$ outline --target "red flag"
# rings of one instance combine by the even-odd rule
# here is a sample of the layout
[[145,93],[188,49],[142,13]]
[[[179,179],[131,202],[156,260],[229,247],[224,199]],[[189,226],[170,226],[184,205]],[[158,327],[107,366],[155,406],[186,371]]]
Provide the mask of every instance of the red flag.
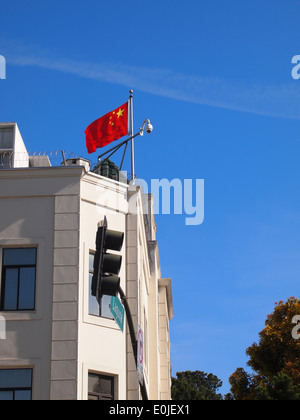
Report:
[[99,148],[101,148],[115,141],[128,134],[128,102],[123,105],[115,110],[110,112],[104,116],[98,119],[88,126],[85,131],[86,137],[86,144],[89,155],[94,152]]

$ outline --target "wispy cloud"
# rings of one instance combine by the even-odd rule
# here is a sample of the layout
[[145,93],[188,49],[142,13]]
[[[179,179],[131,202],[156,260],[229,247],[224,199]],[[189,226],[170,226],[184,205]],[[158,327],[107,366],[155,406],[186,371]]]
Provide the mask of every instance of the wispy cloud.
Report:
[[[293,80],[289,80],[289,73],[287,77],[287,84],[283,85],[251,84],[246,81],[235,81],[218,78],[203,77],[196,75],[179,73],[172,69],[160,68],[151,68],[139,66],[131,66],[120,63],[95,63],[65,58],[57,58],[51,53],[35,48],[20,47],[17,52],[6,54],[8,64],[19,66],[31,66],[54,70],[98,81],[132,87],[141,91],[173,99],[192,103],[267,116],[294,119],[300,119],[300,90]],[[10,48],[9,51],[16,51],[16,48]]]

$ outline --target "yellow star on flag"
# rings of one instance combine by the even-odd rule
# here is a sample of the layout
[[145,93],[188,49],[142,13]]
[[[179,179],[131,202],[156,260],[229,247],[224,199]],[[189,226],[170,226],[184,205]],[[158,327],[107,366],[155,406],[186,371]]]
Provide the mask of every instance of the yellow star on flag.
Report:
[[121,116],[123,117],[124,109],[122,109],[120,108],[117,114],[118,118]]

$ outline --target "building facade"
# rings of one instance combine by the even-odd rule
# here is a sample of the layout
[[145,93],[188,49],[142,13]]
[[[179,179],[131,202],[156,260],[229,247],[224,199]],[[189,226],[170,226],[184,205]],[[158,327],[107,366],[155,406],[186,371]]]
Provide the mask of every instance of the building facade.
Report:
[[147,398],[155,400],[170,399],[171,375],[169,323],[173,316],[171,279],[162,279],[151,195],[143,195],[140,189],[92,172],[87,161],[80,159],[63,161],[62,166],[52,166],[47,156],[28,156],[16,123],[0,124],[0,317],[5,326],[5,339],[0,339],[0,399],[67,400],[137,400],[143,398],[126,321],[123,332],[117,324],[110,310],[111,298],[104,295],[100,305],[91,293],[97,226],[106,216],[109,229],[124,232],[124,244],[122,248],[121,287],[125,291],[131,312],[136,335],[139,327],[143,336],[142,378]]

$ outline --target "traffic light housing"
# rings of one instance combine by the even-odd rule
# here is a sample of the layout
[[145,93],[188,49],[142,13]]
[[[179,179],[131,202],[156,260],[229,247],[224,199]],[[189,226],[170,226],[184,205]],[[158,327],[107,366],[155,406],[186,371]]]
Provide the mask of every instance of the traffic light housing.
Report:
[[94,260],[94,272],[92,280],[92,295],[96,297],[99,303],[102,295],[117,296],[120,286],[120,279],[118,275],[120,271],[122,262],[122,256],[117,254],[112,254],[108,252],[108,250],[121,251],[124,239],[124,232],[109,230],[107,226],[107,220],[105,216],[103,225],[98,228],[96,239],[96,252]]

